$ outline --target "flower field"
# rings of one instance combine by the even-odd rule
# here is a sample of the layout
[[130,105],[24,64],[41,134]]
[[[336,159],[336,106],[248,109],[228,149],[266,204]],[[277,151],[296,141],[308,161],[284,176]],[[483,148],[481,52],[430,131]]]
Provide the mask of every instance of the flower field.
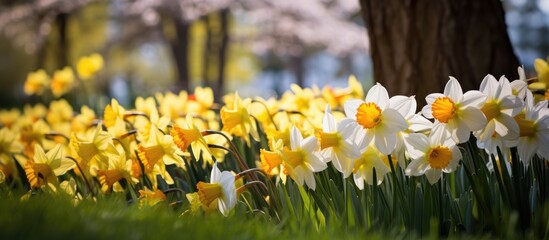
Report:
[[[192,92],[158,93],[153,97],[138,97],[133,106],[122,106],[115,98],[100,111],[87,106],[76,109],[61,97],[92,78],[104,66],[101,56],[94,55],[80,59],[75,73],[68,67],[49,76],[42,70],[30,73],[24,88],[27,94],[49,94],[56,100],[0,112],[0,226],[9,237],[25,236],[26,220],[31,221],[34,228],[55,238],[81,233],[96,234],[98,238],[127,237],[144,238],[182,236],[205,238],[209,235],[249,238],[295,237],[302,238],[347,236],[454,237],[473,236],[495,238],[525,237],[539,239],[549,237],[549,76],[549,64],[541,59],[535,61],[538,77],[527,80],[519,67],[520,79],[515,80],[487,75],[477,90],[463,91],[458,80],[451,76],[442,92],[427,95],[425,106],[419,106],[414,96],[389,96],[385,87],[378,83],[366,91],[354,77],[350,77],[347,88],[302,88],[296,85],[278,99],[243,98],[237,93],[225,95],[222,103],[214,103],[212,89],[198,87]],[[119,224],[120,231],[109,232],[105,226]],[[212,224],[211,230],[197,222]]]

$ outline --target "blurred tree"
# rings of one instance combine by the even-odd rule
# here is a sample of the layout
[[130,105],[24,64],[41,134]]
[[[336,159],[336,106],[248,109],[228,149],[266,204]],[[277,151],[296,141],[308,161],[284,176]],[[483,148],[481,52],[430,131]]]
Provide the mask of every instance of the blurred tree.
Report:
[[376,0],[360,0],[362,13],[371,42],[371,52],[374,68],[374,78],[388,88],[390,94],[416,95],[419,102],[424,102],[425,95],[435,92],[441,92],[450,75],[459,80],[464,90],[477,89],[484,76],[489,73],[498,76],[505,75],[510,79],[514,79],[518,76],[516,70],[519,64],[508,37],[501,0],[485,0],[481,1],[471,0],[456,1],[450,0],[421,0],[413,1],[391,0],[380,1]]

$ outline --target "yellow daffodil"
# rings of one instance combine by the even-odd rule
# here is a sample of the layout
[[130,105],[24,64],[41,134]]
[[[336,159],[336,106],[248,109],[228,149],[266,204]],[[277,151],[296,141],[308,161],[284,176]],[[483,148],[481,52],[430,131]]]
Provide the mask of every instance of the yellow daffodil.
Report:
[[94,111],[88,107],[86,106],[82,106],[80,112],[77,116],[73,118],[72,123],[72,131],[75,132],[84,132],[89,129],[97,118]]
[[19,125],[20,137],[20,141],[24,147],[24,152],[27,156],[32,158],[35,151],[34,149],[36,145],[40,145],[44,146],[46,138],[45,139],[45,134],[51,131],[49,126],[44,120],[40,119],[33,123],[30,119],[22,119]]
[[180,167],[184,167],[184,163],[181,158],[184,153],[174,144],[173,137],[169,135],[165,135],[154,125],[150,130],[150,135],[148,141],[143,143],[138,144],[137,149],[139,158],[143,164],[145,173],[153,173],[154,168],[158,168],[160,175],[165,179],[168,184],[173,184],[173,181],[165,169],[165,165],[175,164]]
[[248,110],[249,106],[251,103],[251,99],[248,98],[243,100],[238,96],[236,92],[233,104],[231,109],[226,106],[222,107],[220,114],[223,125],[222,131],[225,131],[237,136],[241,137],[250,145],[249,135],[251,135],[254,140],[259,141],[259,136],[257,131],[256,126],[252,121],[252,117],[249,115]]
[[106,106],[104,112],[103,117],[104,123],[107,128],[114,126],[116,122],[116,119],[119,118],[124,119],[124,115],[126,111],[119,103],[116,99],[112,98],[111,103]]
[[186,108],[186,104],[188,101],[188,94],[186,91],[182,91],[177,95],[170,92],[164,95],[157,94],[156,98],[159,103],[159,111],[161,115],[169,118],[170,119],[174,120],[187,113]]
[[11,155],[14,153],[20,152],[23,148],[21,144],[16,140],[18,137],[17,133],[14,132],[5,127],[0,129],[0,172],[3,172],[4,177],[9,176],[7,177],[14,175],[16,172],[16,168],[15,163]]
[[539,58],[534,61],[534,67],[537,73],[539,82],[546,83],[544,84],[549,85],[549,57],[547,61]]
[[193,94],[188,97],[189,101],[188,100],[186,109],[188,113],[195,113],[200,114],[209,111],[212,106],[213,106],[214,102],[214,98],[213,91],[211,88],[207,87],[201,88],[203,87],[196,87]]
[[20,118],[21,114],[21,113],[18,109],[14,108],[10,110],[1,110],[0,113],[0,126],[11,128],[16,122]]
[[225,216],[227,216],[230,210],[235,207],[237,201],[236,197],[235,176],[231,172],[225,171],[221,172],[218,168],[217,163],[214,163],[210,177],[210,182],[208,183],[200,181],[197,185],[199,199],[203,206],[208,207],[213,203],[211,202],[217,201],[217,205],[220,212]]
[[103,68],[103,64],[104,62],[102,56],[96,53],[89,56],[84,57],[80,58],[78,62],[76,67],[78,74],[82,80],[86,80],[90,78]]
[[32,160],[27,161],[24,169],[28,180],[32,188],[38,188],[42,186],[46,186],[55,191],[59,184],[57,176],[61,176],[74,167],[76,163],[64,157],[62,145],[58,144],[46,154],[40,145],[36,145],[34,155]]
[[52,92],[55,97],[59,97],[70,91],[74,87],[75,81],[75,79],[73,71],[70,67],[66,67],[61,70],[55,71],[51,81],[51,88]]
[[282,140],[280,139],[276,141],[274,139],[269,141],[273,144],[270,144],[271,151],[264,149],[260,149],[260,166],[262,170],[266,173],[270,175],[276,175],[279,171],[280,166],[283,164],[284,160],[282,153],[284,145]]
[[79,138],[74,132],[71,136],[70,145],[78,155],[79,159],[82,159],[79,162],[80,166],[86,170],[89,165],[92,175],[95,175],[95,169],[105,169],[108,165],[108,160],[110,155],[117,155],[116,147],[114,147],[112,138],[110,134],[102,129],[101,124],[98,124],[94,129],[90,129],[90,131]]
[[123,152],[112,156],[108,160],[108,167],[105,169],[101,169],[97,170],[97,177],[102,187],[101,188],[104,193],[112,189],[117,192],[125,191],[122,187],[119,182],[120,180],[125,179],[127,184],[133,184],[138,182],[138,180],[132,177],[132,159],[127,159],[126,154]]
[[24,90],[25,94],[30,95],[42,95],[47,87],[48,87],[50,83],[50,79],[46,72],[44,70],[40,69],[35,72],[32,72],[28,74],[24,85]]
[[161,190],[157,189],[156,189],[152,191],[148,189],[143,189],[145,190],[139,190],[140,197],[139,198],[139,205],[142,206],[153,206],[159,203],[168,201],[166,196]]
[[183,128],[176,124],[174,124],[170,133],[173,138],[174,143],[178,146],[180,150],[185,151],[190,146],[192,151],[197,161],[202,155],[202,159],[206,162],[213,164],[212,154],[209,149],[208,144],[202,135],[200,130],[194,125],[192,115],[187,115],[185,124]]

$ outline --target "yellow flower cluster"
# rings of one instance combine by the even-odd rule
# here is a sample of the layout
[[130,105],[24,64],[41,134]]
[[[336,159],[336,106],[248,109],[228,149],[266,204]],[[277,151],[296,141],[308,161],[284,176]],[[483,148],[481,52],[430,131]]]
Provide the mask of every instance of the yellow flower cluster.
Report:
[[[28,95],[43,95],[49,88],[54,97],[58,98],[71,91],[76,85],[77,80],[72,67],[67,66],[62,69],[55,71],[51,77],[42,69],[32,72],[28,74],[24,84],[24,92]],[[97,54],[91,54],[93,55],[82,57],[78,62],[76,68],[78,75],[81,80],[88,80],[97,74],[103,67],[103,59],[101,55]]]

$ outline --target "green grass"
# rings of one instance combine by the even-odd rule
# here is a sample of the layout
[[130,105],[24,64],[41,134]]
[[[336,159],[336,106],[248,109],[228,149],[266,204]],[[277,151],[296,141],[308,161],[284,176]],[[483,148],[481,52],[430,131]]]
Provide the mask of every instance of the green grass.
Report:
[[[369,233],[360,230],[350,231],[331,229],[318,232],[311,226],[302,226],[297,230],[286,229],[284,223],[275,223],[261,214],[233,215],[227,218],[217,214],[194,216],[182,216],[180,211],[163,204],[152,207],[140,207],[135,204],[128,204],[124,201],[115,197],[100,199],[96,202],[85,200],[75,205],[71,200],[64,197],[48,195],[41,195],[33,196],[27,200],[22,200],[2,193],[0,200],[0,226],[2,239],[331,239],[344,237],[346,239],[361,239],[366,236],[370,239],[382,239],[382,233]],[[387,233],[392,238],[403,238],[403,235]]]

